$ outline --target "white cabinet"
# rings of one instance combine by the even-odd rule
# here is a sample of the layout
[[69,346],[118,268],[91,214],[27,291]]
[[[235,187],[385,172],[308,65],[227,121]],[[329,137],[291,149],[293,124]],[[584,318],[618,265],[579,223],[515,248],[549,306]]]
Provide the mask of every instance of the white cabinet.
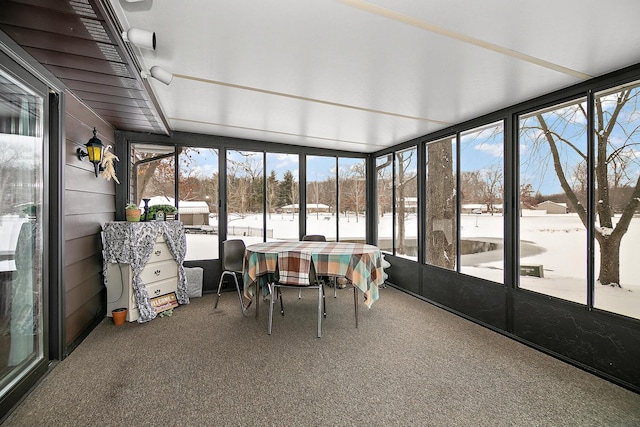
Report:
[[[162,235],[157,238],[150,258],[141,273],[140,277],[151,299],[177,291],[178,277],[178,266],[167,246]],[[122,307],[127,308],[127,321],[138,321],[139,313],[132,286],[133,271],[130,264],[116,263],[107,263],[106,279],[107,297],[107,315],[110,316],[113,309]]]
[[141,323],[154,319],[159,312],[180,305],[189,304],[186,275],[183,263],[186,252],[186,239],[184,225],[178,221],[160,221],[138,222],[112,221],[104,224],[102,233],[103,241],[104,275],[107,296],[106,301],[106,312],[109,317],[113,309],[122,307],[128,310],[127,320]]

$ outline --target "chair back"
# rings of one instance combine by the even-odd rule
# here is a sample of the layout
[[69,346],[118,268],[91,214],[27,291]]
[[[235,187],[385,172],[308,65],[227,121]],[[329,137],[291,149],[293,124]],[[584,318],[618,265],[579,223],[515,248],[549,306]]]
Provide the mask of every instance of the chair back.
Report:
[[285,285],[296,286],[314,286],[318,283],[312,259],[310,253],[297,251],[285,251],[278,253],[278,269],[279,277],[278,282]]
[[223,241],[222,253],[222,262],[223,270],[230,271],[241,272],[243,268],[243,262],[246,246],[243,240],[237,239],[233,239],[229,240]]
[[303,235],[302,241],[313,241],[326,242],[326,237],[323,235],[305,235],[304,237]]

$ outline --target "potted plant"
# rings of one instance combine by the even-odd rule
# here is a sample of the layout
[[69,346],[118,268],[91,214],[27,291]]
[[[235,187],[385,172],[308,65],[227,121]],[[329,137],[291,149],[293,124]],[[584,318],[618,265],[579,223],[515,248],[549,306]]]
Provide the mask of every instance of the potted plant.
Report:
[[125,206],[125,212],[126,220],[129,222],[138,222],[140,221],[141,213],[141,209],[136,205],[132,203],[130,203]]
[[[150,219],[155,219],[160,220],[160,217],[166,218],[170,217],[174,217],[177,212],[177,208],[175,206],[166,204],[161,204],[157,205],[149,206],[149,213],[148,215]],[[157,214],[161,212],[161,216]]]

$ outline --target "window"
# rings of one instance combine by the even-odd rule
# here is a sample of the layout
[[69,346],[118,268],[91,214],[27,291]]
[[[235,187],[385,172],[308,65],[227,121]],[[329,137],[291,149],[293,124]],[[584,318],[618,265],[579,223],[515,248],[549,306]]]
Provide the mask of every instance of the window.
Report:
[[234,151],[227,151],[227,239],[243,239],[246,245],[263,241],[264,229],[264,196],[263,186],[264,154],[260,152]]
[[337,229],[336,210],[337,206],[336,181],[336,157],[310,156],[306,157],[307,162],[306,166],[307,170],[306,213],[306,234],[320,234],[325,236],[328,241],[335,241],[337,238]]
[[394,246],[396,255],[415,260],[417,260],[417,233],[418,229],[417,192],[417,150],[416,147],[395,153],[395,205],[396,213]]
[[579,100],[520,117],[519,132],[519,187],[520,217],[519,236],[520,242],[519,287],[583,304],[587,303],[587,187],[587,136],[586,99]]
[[457,246],[456,199],[456,163],[454,154],[455,138],[450,137],[440,140],[427,143],[426,148],[426,169],[425,202],[426,222],[425,261],[429,264],[452,270],[456,269]]
[[504,218],[503,214],[504,148],[503,124],[500,122],[467,131],[460,135],[460,188],[459,192],[460,202],[460,272],[500,283],[504,282]]
[[343,241],[365,243],[366,239],[366,164],[364,159],[350,158],[339,158],[339,167],[338,172],[339,186],[338,190],[339,200],[339,240]]
[[594,233],[595,245],[595,280],[594,307],[640,319],[640,285],[637,250],[640,244],[640,88],[636,85],[608,92],[597,94],[595,98],[595,128],[594,139],[596,156],[595,161],[595,208],[596,220]]
[[393,213],[393,154],[389,154],[376,159],[376,176],[377,198],[376,202],[377,210],[377,233],[378,237],[377,244],[382,251],[393,253],[393,224],[394,220]]
[[179,196],[178,209],[179,219],[183,222],[186,232],[187,247],[186,260],[209,259],[219,259],[218,248],[218,216],[219,186],[218,153],[217,149],[199,148],[183,148],[180,152],[178,159],[179,168],[178,173],[178,192]]
[[267,171],[266,184],[267,220],[266,240],[292,240],[297,241],[299,237],[299,156],[290,154],[267,153],[266,158]]
[[43,120],[44,98],[0,70],[0,188],[0,284],[2,291],[2,301],[0,313],[0,331],[2,335],[2,357],[0,361],[0,394],[4,396],[10,387],[21,379],[44,358],[44,339],[48,324],[43,316],[43,290],[46,286],[45,263],[43,243],[43,227],[46,223],[46,210],[43,201],[46,190],[43,174]]
[[161,204],[169,204],[175,207],[175,150],[173,146],[165,146],[146,144],[132,144],[132,175],[130,203],[138,204],[141,208],[144,207],[143,199],[149,199],[148,204],[150,206]]

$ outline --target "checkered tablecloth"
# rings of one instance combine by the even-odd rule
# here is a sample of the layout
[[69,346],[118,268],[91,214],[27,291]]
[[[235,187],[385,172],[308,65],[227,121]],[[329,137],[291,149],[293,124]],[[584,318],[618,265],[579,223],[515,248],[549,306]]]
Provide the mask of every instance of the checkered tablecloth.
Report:
[[251,299],[257,283],[262,286],[266,283],[277,279],[278,252],[297,251],[310,253],[318,276],[344,276],[355,286],[364,293],[365,303],[369,308],[378,298],[378,288],[383,282],[383,274],[380,250],[375,246],[358,243],[302,241],[298,242],[280,241],[254,244],[247,247],[245,252],[243,273],[245,298]]

